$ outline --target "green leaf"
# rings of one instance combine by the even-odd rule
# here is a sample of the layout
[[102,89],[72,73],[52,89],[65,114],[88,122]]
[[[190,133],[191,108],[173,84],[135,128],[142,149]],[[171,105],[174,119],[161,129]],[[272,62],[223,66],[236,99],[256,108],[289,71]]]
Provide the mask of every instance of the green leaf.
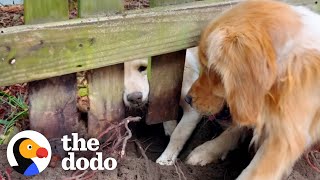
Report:
[[5,125],[9,124],[9,121],[1,119],[0,120],[0,124]]
[[78,91],[78,96],[82,97],[87,96],[88,96],[88,88],[80,88]]

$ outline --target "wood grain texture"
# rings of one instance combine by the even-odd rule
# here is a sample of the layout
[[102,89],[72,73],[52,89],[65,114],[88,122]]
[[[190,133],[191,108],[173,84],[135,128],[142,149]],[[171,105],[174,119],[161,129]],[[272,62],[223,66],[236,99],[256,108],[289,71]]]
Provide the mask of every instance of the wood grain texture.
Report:
[[[0,86],[29,81],[43,79],[70,73],[102,67],[115,64],[134,59],[147,57],[179,50],[192,46],[196,44],[202,27],[211,19],[221,12],[224,9],[230,7],[230,3],[215,5],[211,4],[201,5],[202,8],[192,8],[193,5],[177,8],[172,7],[151,10],[137,11],[125,15],[118,15],[110,17],[71,20],[67,22],[65,22],[0,29]],[[14,64],[10,63],[15,60]]]
[[68,1],[66,0],[24,0],[24,13],[25,23],[28,24],[36,24],[50,22],[56,21],[67,20],[69,16],[68,15]]
[[[48,138],[61,138],[63,135],[70,134],[78,131],[79,127],[78,115],[76,105],[76,78],[75,73],[63,76],[51,78],[39,81],[34,81],[29,83],[29,100],[30,108],[29,112],[30,128],[39,132],[40,132]],[[45,21],[49,22],[68,19],[68,1],[62,0],[25,0],[25,11],[26,23],[40,23]],[[34,59],[39,60],[36,56]]]
[[164,6],[171,5],[181,4],[196,1],[194,0],[150,0],[150,7]]
[[[134,59],[148,57],[176,51],[192,47],[196,45],[202,28],[210,21],[226,9],[237,3],[239,1],[211,0],[178,5],[153,8],[149,10],[139,10],[120,15],[106,17],[83,19],[38,25],[22,26],[0,29],[0,86],[8,85],[16,83],[42,79],[80,71],[102,67]],[[294,0],[294,4],[300,4],[307,5],[315,9],[320,6],[312,0]]]
[[124,119],[125,111],[122,99],[124,85],[123,81],[124,77],[124,72],[123,74],[124,67],[122,63],[117,65],[109,66],[107,69],[105,68],[96,69],[89,72],[88,78],[88,82],[90,105],[90,109],[88,112],[88,135],[91,137],[95,137],[109,125],[113,121],[119,121]]
[[186,50],[182,50],[181,51],[170,53],[163,55],[152,57],[152,72],[150,80],[150,86],[149,103],[148,112],[146,120],[146,124],[155,124],[171,120],[177,120],[178,116],[179,104],[182,84]]
[[29,110],[30,128],[37,131],[41,133],[49,139],[52,138],[61,138],[63,135],[70,134],[73,132],[78,132],[80,125],[78,119],[79,117],[76,106],[76,79],[75,74],[72,74],[59,77],[50,78],[45,80],[36,81],[29,83],[29,102],[30,106]]
[[[124,68],[123,64],[114,65],[105,67],[90,71],[87,75],[88,79],[89,93],[90,110],[88,112],[88,135],[92,137],[97,137],[101,132],[107,128],[110,123],[116,121],[120,121],[125,118],[125,109],[122,98],[123,94],[124,78]],[[102,13],[112,13],[124,10],[123,9],[123,4],[121,0],[79,0],[78,2],[80,6],[80,17],[86,17],[98,15]],[[108,56],[103,57],[107,62]]]
[[112,13],[117,13],[123,11],[124,9],[123,1],[121,0],[79,0],[79,11],[78,9],[79,17],[85,18],[84,17],[103,16],[108,15]]

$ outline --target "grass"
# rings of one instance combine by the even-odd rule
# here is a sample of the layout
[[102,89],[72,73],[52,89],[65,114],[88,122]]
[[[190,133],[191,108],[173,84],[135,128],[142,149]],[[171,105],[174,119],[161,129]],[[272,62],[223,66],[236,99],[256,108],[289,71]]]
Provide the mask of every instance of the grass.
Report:
[[23,97],[21,95],[16,97],[8,94],[2,91],[0,91],[0,104],[2,108],[5,112],[4,111],[5,114],[1,120],[0,118],[0,124],[3,128],[2,131],[2,137],[0,137],[0,144],[2,144],[5,139],[4,138],[10,135],[12,131],[10,131],[10,128],[14,127],[17,121],[24,118],[28,116],[28,106],[24,101]]

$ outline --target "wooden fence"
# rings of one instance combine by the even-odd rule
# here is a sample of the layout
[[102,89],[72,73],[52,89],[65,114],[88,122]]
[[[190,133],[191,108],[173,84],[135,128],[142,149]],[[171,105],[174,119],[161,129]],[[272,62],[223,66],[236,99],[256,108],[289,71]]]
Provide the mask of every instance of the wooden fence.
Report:
[[[105,128],[109,122],[116,121],[124,118],[125,114],[122,98],[123,86],[123,62],[139,58],[152,57],[152,68],[150,82],[150,101],[147,120],[149,124],[176,119],[181,87],[185,53],[185,49],[196,46],[202,28],[212,19],[217,16],[223,11],[239,2],[235,0],[210,0],[191,2],[194,0],[150,0],[151,9],[124,11],[122,0],[78,0],[80,19],[68,20],[68,0],[24,0],[25,14],[25,21],[27,25],[0,29],[0,86],[4,86],[29,81],[30,119],[31,128],[43,133],[47,138],[60,137],[65,134],[79,131],[79,118],[76,107],[76,77],[75,72],[90,70],[88,77],[90,106],[87,131],[90,136],[95,136]],[[312,0],[287,0],[288,3],[305,5],[319,12],[319,2]]]

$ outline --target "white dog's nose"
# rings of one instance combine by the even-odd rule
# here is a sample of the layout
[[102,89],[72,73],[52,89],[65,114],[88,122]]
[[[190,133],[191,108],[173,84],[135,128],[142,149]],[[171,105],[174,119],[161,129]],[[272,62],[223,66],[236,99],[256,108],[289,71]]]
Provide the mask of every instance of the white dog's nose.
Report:
[[130,103],[137,104],[141,103],[142,101],[142,92],[134,92],[132,93],[131,93],[127,95],[127,99]]

